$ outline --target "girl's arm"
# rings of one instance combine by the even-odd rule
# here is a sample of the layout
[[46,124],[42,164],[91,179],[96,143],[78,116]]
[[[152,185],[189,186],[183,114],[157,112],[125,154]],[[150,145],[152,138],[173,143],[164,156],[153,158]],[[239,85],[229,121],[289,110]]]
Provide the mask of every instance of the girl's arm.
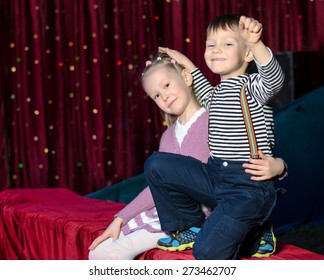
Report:
[[243,166],[245,168],[245,172],[252,175],[251,179],[255,181],[262,181],[270,179],[278,179],[280,180],[284,178],[288,175],[288,168],[285,162],[280,158],[276,158],[269,156],[264,155],[260,150],[259,155],[260,159],[249,159],[249,163],[244,163]]

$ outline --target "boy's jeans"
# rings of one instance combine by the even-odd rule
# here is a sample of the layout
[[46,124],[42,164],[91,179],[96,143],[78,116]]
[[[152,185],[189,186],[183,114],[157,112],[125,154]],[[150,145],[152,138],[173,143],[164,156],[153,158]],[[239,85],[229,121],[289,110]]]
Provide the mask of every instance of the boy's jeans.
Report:
[[[263,223],[269,216],[276,201],[276,193],[272,181],[255,182],[250,179],[250,175],[245,172],[241,162],[223,160],[212,158],[205,164],[191,157],[168,153],[157,152],[150,156],[145,163],[145,174],[147,182],[150,187],[160,219],[162,230],[167,232],[186,229],[194,226],[201,227],[194,244],[193,253],[196,259],[236,259],[241,245],[247,234]],[[213,209],[211,214],[206,220],[201,210],[201,203]]]

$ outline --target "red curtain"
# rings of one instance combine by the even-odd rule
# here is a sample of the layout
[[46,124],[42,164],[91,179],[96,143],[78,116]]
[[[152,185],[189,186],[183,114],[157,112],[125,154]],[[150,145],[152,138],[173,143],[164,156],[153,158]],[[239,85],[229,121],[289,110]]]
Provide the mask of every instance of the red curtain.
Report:
[[322,61],[324,56],[324,0],[302,1],[293,0],[287,1],[254,0],[248,1],[220,0],[149,0],[143,1],[131,0],[115,1],[93,0],[28,0],[0,0],[0,55],[2,70],[0,74],[0,190],[13,188],[66,187],[80,194],[85,194],[141,173],[146,157],[157,149],[160,136],[164,129],[158,109],[145,95],[140,84],[141,73],[145,60],[160,45],[172,47],[184,52],[194,61],[213,82],[217,82],[205,65],[203,57],[205,42],[205,30],[210,20],[220,13],[242,13],[259,19],[264,25],[264,42],[275,51],[320,50]]

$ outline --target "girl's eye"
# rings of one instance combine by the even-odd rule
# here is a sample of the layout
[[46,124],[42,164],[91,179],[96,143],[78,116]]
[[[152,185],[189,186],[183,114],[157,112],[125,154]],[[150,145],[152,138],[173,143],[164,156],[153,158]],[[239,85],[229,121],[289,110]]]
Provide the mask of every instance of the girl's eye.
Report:
[[158,92],[154,97],[153,99],[156,100],[158,97],[159,99],[160,94]]
[[166,83],[168,84],[165,84],[164,88],[168,88],[170,85],[170,83]]
[[223,44],[226,46],[232,46],[234,44],[228,43]]

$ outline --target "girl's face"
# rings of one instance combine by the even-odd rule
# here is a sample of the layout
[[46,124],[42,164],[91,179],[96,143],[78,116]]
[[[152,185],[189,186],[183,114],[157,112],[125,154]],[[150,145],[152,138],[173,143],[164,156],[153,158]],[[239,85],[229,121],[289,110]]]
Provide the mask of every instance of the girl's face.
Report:
[[143,88],[150,98],[151,97],[161,110],[169,114],[179,116],[186,113],[190,103],[194,100],[189,86],[191,85],[191,80],[189,81],[187,77],[188,72],[184,69],[181,74],[166,67],[161,65],[156,67],[145,74],[145,78],[143,81]]
[[237,27],[233,30],[229,28],[226,30],[219,28],[216,30],[210,32],[207,37],[206,44],[205,54],[204,55],[206,63],[213,73],[219,74],[222,80],[241,75],[245,73],[248,63],[246,59],[248,52],[243,40],[240,35]]

